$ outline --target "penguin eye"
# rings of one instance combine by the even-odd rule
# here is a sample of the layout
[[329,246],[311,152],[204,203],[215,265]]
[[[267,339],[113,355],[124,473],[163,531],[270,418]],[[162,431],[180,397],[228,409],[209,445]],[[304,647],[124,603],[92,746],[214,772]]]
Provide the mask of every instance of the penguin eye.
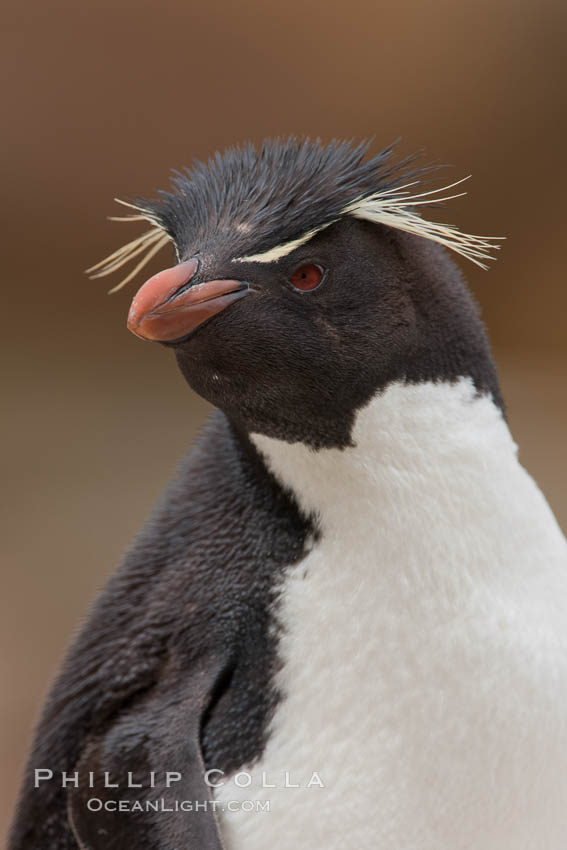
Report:
[[319,286],[324,276],[324,270],[319,266],[315,264],[305,264],[294,271],[289,280],[293,287],[299,290],[304,291],[312,290]]

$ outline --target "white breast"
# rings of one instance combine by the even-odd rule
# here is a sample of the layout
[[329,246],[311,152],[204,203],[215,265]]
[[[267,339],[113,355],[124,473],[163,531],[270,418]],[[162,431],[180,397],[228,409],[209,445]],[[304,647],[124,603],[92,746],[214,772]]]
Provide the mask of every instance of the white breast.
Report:
[[[241,789],[230,780],[215,794],[223,806],[230,800],[269,800],[271,811],[225,811],[220,819],[228,850],[565,850],[567,846],[567,545],[542,495],[516,459],[515,447],[502,417],[488,397],[478,397],[468,379],[455,384],[392,385],[358,414],[352,449],[315,452],[258,435],[253,438],[279,480],[292,489],[304,510],[318,512],[322,536],[301,564],[290,569],[282,591],[280,612],[282,665],[277,684],[283,694],[261,762],[245,768]],[[285,773],[300,789],[285,788]]]

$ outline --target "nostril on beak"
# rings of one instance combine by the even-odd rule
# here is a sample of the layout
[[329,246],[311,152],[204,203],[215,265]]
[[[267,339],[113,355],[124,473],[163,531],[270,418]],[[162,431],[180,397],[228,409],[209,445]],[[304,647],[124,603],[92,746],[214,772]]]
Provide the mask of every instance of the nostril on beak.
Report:
[[198,259],[194,257],[176,266],[162,271],[148,280],[141,288],[135,296],[130,307],[127,324],[129,330],[135,332],[142,318],[155,308],[164,303],[180,289],[191,281],[197,271],[198,265]]

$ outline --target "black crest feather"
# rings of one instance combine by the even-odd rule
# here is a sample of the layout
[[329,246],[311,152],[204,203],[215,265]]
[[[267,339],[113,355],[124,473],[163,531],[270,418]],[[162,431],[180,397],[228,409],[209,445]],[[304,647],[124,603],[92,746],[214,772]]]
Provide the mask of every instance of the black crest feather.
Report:
[[359,197],[396,186],[408,174],[407,167],[415,157],[392,163],[393,144],[373,158],[363,161],[370,143],[354,144],[335,140],[324,146],[320,140],[291,138],[266,140],[258,152],[252,144],[231,148],[222,154],[218,153],[206,163],[197,161],[192,168],[173,172],[171,191],[160,191],[157,200],[137,199],[136,206],[149,212],[176,244],[180,256],[220,244],[233,256],[262,251],[295,238],[312,229],[329,223],[340,215],[345,206]]
[[476,236],[463,233],[454,225],[429,222],[419,214],[419,207],[442,203],[464,193],[442,197],[438,194],[460,185],[467,177],[447,186],[429,191],[409,192],[408,188],[423,185],[422,176],[436,170],[437,165],[413,166],[419,153],[397,161],[393,159],[394,143],[372,158],[365,160],[370,142],[354,143],[334,140],[326,145],[317,140],[291,138],[265,141],[258,151],[251,143],[231,148],[210,158],[207,163],[196,161],[192,168],[173,172],[170,189],[158,192],[157,198],[119,202],[135,211],[117,221],[149,221],[152,228],[120,248],[88,270],[93,278],[111,274],[141,256],[134,268],[112,291],[119,289],[135,276],[169,241],[174,243],[178,259],[209,251],[227,260],[250,259],[266,262],[283,255],[279,248],[293,250],[295,239],[305,241],[316,232],[341,216],[348,215],[404,230],[443,245],[485,269],[501,237]]

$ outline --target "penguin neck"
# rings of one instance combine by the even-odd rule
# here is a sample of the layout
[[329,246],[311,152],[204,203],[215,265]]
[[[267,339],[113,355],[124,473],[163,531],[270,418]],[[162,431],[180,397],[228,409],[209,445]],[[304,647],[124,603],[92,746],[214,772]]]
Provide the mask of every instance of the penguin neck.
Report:
[[254,433],[249,436],[269,470],[283,487],[291,492],[304,514],[316,516],[323,531],[348,523],[367,522],[384,501],[399,504],[401,511],[419,512],[424,507],[419,501],[428,500],[427,511],[437,501],[439,510],[444,510],[446,502],[458,497],[466,503],[468,487],[493,487],[494,477],[502,474],[502,467],[517,466],[516,449],[500,409],[490,394],[480,394],[471,378],[461,378],[453,382],[429,381],[421,383],[394,382],[378,393],[357,413],[352,431],[351,445],[342,449],[335,448],[315,450],[300,442],[291,443]]

